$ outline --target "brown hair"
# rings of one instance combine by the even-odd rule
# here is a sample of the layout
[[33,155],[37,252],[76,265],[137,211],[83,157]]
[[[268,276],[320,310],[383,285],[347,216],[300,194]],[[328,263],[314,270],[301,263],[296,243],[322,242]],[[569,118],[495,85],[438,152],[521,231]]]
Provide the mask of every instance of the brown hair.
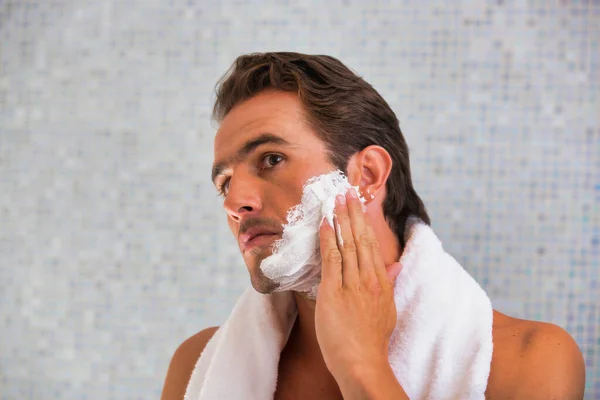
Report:
[[371,145],[381,146],[389,153],[392,160],[392,169],[386,183],[387,195],[383,205],[384,215],[390,227],[403,245],[406,218],[414,214],[429,225],[430,220],[423,203],[413,187],[411,179],[408,148],[400,128],[398,119],[387,103],[372,86],[349,69],[336,58],[324,55],[309,55],[287,52],[246,54],[238,57],[230,68],[217,84],[213,116],[219,123],[234,106],[266,90],[276,90],[296,92],[305,110],[308,122],[327,146],[330,162],[346,173],[349,158],[354,154]]

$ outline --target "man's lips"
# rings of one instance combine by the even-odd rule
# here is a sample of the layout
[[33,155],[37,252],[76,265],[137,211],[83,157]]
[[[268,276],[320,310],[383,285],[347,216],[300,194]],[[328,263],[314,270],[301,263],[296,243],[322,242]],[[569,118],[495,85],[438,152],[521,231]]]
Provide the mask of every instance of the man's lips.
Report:
[[255,246],[264,245],[269,243],[281,234],[281,232],[277,232],[269,228],[260,227],[256,227],[247,230],[244,234],[240,235],[238,240],[241,250],[245,251]]

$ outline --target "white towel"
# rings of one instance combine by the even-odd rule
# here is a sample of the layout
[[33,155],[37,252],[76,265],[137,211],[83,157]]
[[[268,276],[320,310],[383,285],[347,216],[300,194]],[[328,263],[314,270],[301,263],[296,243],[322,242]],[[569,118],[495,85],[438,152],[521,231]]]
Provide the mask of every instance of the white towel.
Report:
[[[394,291],[397,310],[397,323],[390,340],[389,359],[393,372],[410,399],[484,399],[490,368],[493,348],[492,337],[493,312],[490,300],[482,288],[442,247],[441,243],[429,226],[413,217],[408,220],[405,233],[406,245],[400,260],[403,267],[397,278]],[[186,391],[185,400],[246,399],[257,400],[272,399],[276,388],[279,359],[297,315],[295,301],[291,291],[264,295],[249,287],[239,299],[230,316],[209,342],[197,362]]]

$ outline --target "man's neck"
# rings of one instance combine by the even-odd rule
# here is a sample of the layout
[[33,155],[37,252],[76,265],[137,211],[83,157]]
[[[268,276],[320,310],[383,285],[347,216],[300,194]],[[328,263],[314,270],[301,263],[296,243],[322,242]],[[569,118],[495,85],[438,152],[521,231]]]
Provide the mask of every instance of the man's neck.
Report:
[[297,308],[297,318],[289,338],[299,345],[302,350],[302,354],[308,358],[311,362],[316,361],[323,360],[316,334],[315,325],[315,313],[316,301],[309,299],[304,293],[293,292]]

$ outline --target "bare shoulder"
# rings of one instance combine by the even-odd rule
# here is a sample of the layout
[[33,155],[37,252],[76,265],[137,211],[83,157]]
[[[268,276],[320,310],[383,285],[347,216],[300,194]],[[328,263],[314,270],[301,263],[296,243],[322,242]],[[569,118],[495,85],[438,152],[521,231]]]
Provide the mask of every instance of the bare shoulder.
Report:
[[585,366],[582,354],[577,344],[570,334],[560,327],[552,324],[537,322],[531,330],[528,340],[524,343],[522,353],[523,357],[522,368],[523,374],[527,377],[518,388],[517,392],[518,398],[537,399],[566,399],[579,400],[583,399],[585,383]]
[[493,339],[494,349],[486,399],[502,399],[506,398],[535,400],[536,399],[583,399],[585,384],[585,368],[582,354],[575,340],[562,328],[553,324],[514,318],[498,312],[494,311]]
[[218,329],[218,327],[210,327],[199,332],[184,341],[176,350],[171,360],[165,380],[161,397],[161,400],[180,400],[184,398],[186,388],[196,363],[206,345]]

